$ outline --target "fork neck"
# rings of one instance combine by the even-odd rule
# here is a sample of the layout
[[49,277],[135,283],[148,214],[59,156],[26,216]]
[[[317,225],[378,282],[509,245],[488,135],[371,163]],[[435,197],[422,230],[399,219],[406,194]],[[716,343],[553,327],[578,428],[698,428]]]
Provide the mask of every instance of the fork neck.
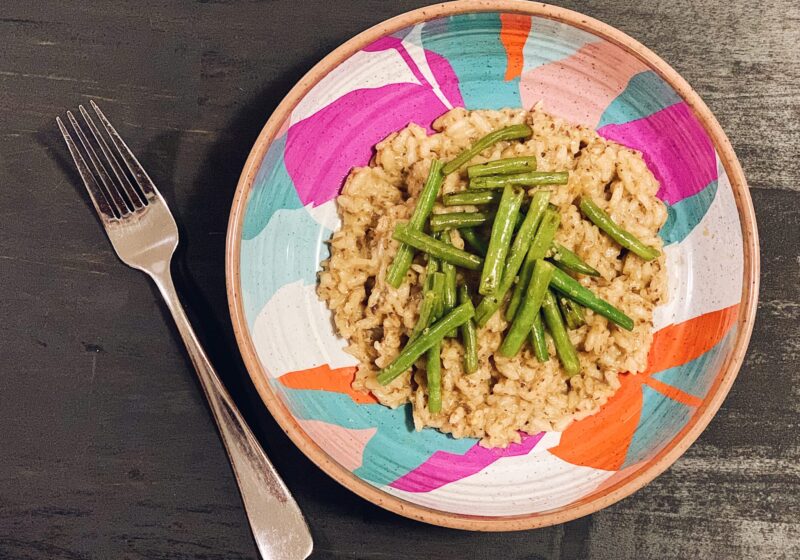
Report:
[[165,267],[154,270],[147,270],[146,272],[151,278],[156,285],[174,317],[176,312],[185,314],[177,294],[172,275],[169,262]]
[[197,360],[208,363],[208,359],[201,347],[199,341],[180,300],[175,286],[169,264],[159,271],[149,271],[148,273],[158,288],[170,311],[180,334],[187,346],[191,359],[197,366]]
[[212,386],[218,389],[222,388],[221,383],[190,322],[181,303],[176,290],[169,265],[160,271],[149,273],[163,297],[173,317],[176,326],[186,347],[189,356],[200,378],[202,386],[207,393]]

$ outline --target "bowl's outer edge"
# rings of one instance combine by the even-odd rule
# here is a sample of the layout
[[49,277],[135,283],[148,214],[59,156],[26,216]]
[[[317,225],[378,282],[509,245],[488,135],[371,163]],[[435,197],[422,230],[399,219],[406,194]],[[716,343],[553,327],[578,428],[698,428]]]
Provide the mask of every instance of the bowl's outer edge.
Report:
[[[275,110],[261,131],[248,157],[237,185],[230,214],[226,245],[226,286],[231,317],[236,339],[251,378],[267,408],[292,441],[327,474],[361,497],[386,509],[413,519],[452,528],[487,531],[525,530],[566,522],[594,512],[618,501],[646,485],[670,466],[697,438],[711,420],[726,396],[742,364],[753,328],[757,306],[760,262],[755,214],[744,174],[729,140],[710,110],[686,81],[662,59],[630,36],[606,24],[577,12],[542,3],[533,3],[517,0],[460,0],[420,8],[394,17],[366,30],[342,44],[312,68],[290,91]],[[517,13],[557,20],[590,32],[621,47],[647,64],[668,83],[688,104],[711,138],[731,183],[742,228],[744,261],[742,296],[737,323],[738,327],[734,349],[721,367],[723,373],[709,391],[710,397],[696,412],[686,427],[639,472],[631,480],[623,480],[590,499],[583,499],[552,512],[530,515],[497,517],[475,516],[443,512],[410,503],[373,487],[339,465],[308,437],[268,384],[249,335],[241,301],[239,261],[242,224],[249,192],[262,158],[281,125],[301,98],[332,69],[352,54],[380,37],[406,27],[432,19],[481,10]]]

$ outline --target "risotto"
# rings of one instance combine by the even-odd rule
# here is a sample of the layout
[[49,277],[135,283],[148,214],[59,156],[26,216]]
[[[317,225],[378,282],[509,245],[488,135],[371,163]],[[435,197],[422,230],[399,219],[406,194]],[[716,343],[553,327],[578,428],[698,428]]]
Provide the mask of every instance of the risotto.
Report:
[[[330,256],[319,275],[318,294],[331,310],[337,331],[347,342],[346,350],[359,361],[354,389],[371,392],[381,403],[394,408],[411,402],[415,428],[433,427],[456,437],[474,437],[490,448],[520,441],[520,432],[535,433],[544,430],[562,431],[570,422],[594,414],[620,386],[619,375],[643,372],[651,344],[653,309],[666,299],[666,270],[658,231],[668,217],[665,206],[656,196],[659,185],[638,152],[602,138],[594,130],[555,118],[537,106],[532,109],[475,110],[453,109],[433,122],[434,135],[414,123],[380,141],[370,166],[352,169],[337,202],[342,224],[330,241]],[[465,369],[465,345],[459,337],[446,337],[440,341],[440,403],[434,413],[429,405],[427,362],[423,356],[385,385],[378,381],[378,373],[389,366],[404,350],[420,318],[429,270],[425,253],[417,250],[402,282],[396,289],[385,279],[401,244],[395,238],[395,226],[410,221],[434,160],[450,161],[490,132],[526,123],[532,132],[527,139],[498,141],[469,160],[468,165],[534,155],[538,172],[568,171],[566,184],[527,188],[526,200],[542,189],[550,190],[549,205],[561,215],[553,244],[574,252],[597,276],[572,274],[576,281],[632,319],[632,330],[625,330],[590,308],[582,309],[582,322],[567,331],[568,341],[577,353],[578,373],[568,376],[552,336],[546,338],[548,360],[538,359],[529,340],[511,357],[498,351],[510,326],[505,312],[509,297],[477,331],[477,365],[469,374]],[[653,250],[654,258],[645,260],[607,235],[581,211],[580,199],[590,199],[620,227]],[[465,166],[445,176],[431,214],[478,211],[487,207],[443,205],[442,196],[469,190],[470,183]],[[476,252],[462,238],[463,229],[448,230],[453,248]],[[458,270],[458,282],[476,281],[480,271]]]

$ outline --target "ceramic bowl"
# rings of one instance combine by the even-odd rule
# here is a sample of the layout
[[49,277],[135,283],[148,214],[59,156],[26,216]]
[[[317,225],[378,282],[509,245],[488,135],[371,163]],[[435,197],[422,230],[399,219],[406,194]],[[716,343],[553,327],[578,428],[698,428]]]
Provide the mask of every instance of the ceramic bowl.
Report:
[[[450,527],[481,530],[525,529],[563,522],[595,511],[634,492],[667,468],[696,439],[720,406],[740,367],[752,328],[757,297],[758,255],[754,215],[743,173],[728,141],[712,114],[691,87],[660,58],[622,32],[578,13],[546,5],[511,1],[466,1],[432,6],[398,16],[358,35],[327,56],[294,87],[272,115],[252,149],[238,186],[230,220],[226,263],[230,310],[238,341],[252,379],[268,409],[297,446],[324,471],[365,499],[405,516]],[[332,329],[331,315],[316,294],[316,275],[328,252],[325,242],[338,225],[336,197],[351,167],[367,165],[377,141],[412,121],[425,127],[451,107],[493,109],[531,106],[540,99],[548,112],[597,129],[600,135],[640,151],[661,185],[658,195],[668,206],[669,218],[662,230],[669,277],[669,302],[655,312],[655,336],[645,373],[622,376],[622,387],[597,414],[572,424],[563,432],[528,434],[507,449],[484,449],[473,439],[455,439],[429,428],[418,433],[411,428],[409,408],[390,409],[350,387],[356,364]]]

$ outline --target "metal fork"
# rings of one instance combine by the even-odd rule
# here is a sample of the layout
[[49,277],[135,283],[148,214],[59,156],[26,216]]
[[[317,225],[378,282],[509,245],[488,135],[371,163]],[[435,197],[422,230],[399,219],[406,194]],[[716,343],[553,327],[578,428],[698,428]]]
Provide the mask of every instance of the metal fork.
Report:
[[173,317],[201,383],[231,462],[257,546],[263,558],[294,560],[307,558],[312,551],[313,543],[309,530],[297,504],[242,417],[211,364],[193,330],[177,295],[171,274],[171,260],[179,239],[176,223],[162,196],[134,155],[96,104],[89,101],[105,132],[104,136],[83,106],[79,106],[80,113],[91,134],[91,141],[71,111],[67,117],[92,167],[87,162],[59,116],[56,121],[100,219],[117,254],[124,263],[149,275],[159,289]]

